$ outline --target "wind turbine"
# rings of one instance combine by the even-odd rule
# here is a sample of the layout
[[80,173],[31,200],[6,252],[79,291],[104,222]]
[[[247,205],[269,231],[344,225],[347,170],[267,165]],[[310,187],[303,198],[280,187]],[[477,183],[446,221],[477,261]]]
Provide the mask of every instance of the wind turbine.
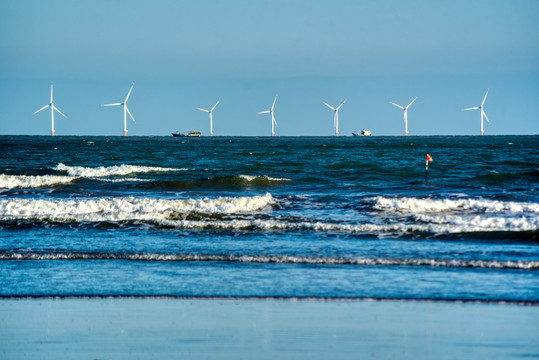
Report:
[[39,112],[49,107],[51,108],[51,134],[53,137],[55,133],[54,124],[54,112],[55,110],[63,116],[67,118],[60,110],[55,107],[53,100],[53,83],[51,80],[51,87],[50,102],[49,104],[34,112],[32,115],[34,115]]
[[218,102],[210,109],[212,110],[208,110],[200,108],[195,108],[197,109],[204,112],[209,113],[210,125],[210,136],[213,136],[213,132],[212,115],[213,111],[216,107],[220,101],[219,99]]
[[405,130],[405,136],[409,135],[408,134],[407,114],[407,111],[408,109],[417,98],[416,96],[406,107],[401,106],[392,102],[390,102],[390,103],[404,110],[404,114]]
[[483,115],[487,121],[490,125],[490,121],[489,121],[487,116],[483,109],[485,101],[489,91],[489,89],[487,89],[487,91],[482,102],[480,106],[471,108],[463,109],[463,111],[473,110],[480,109],[481,121],[481,130],[480,134],[482,135],[484,134],[483,123]]
[[323,102],[325,105],[334,111],[334,125],[335,135],[338,136],[339,136],[338,123],[338,112],[340,108],[347,100],[344,100],[336,109],[325,102]]
[[277,93],[276,95],[273,104],[270,110],[259,112],[258,113],[258,114],[271,113],[272,121],[272,136],[274,136],[275,135],[274,126],[276,127],[277,125],[274,115],[274,108],[276,101],[277,97]]
[[126,113],[129,113],[130,116],[135,123],[137,123],[136,122],[128,108],[126,104],[128,100],[134,85],[134,81],[123,103],[117,103],[101,105],[102,106],[123,106],[124,110],[124,136],[126,136],[128,131],[126,125]]

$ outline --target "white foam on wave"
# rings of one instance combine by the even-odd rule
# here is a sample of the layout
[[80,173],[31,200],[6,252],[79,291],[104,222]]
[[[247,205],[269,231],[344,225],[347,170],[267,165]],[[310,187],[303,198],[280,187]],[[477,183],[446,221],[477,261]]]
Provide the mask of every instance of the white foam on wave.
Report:
[[510,260],[506,261],[492,260],[441,259],[425,258],[415,259],[411,258],[399,259],[394,258],[336,257],[320,257],[285,255],[230,255],[208,254],[170,254],[148,253],[70,253],[62,252],[44,253],[22,252],[1,252],[0,260],[39,260],[43,261],[52,260],[115,260],[173,262],[228,262],[261,263],[300,264],[327,265],[387,266],[416,266],[439,267],[470,268],[539,270],[539,261],[532,261]]
[[[425,213],[413,214],[412,219],[401,221],[386,219],[381,223],[377,217],[373,223],[366,219],[363,223],[345,221],[339,222],[328,219],[264,215],[260,216],[256,214],[278,203],[270,193],[261,196],[229,197],[194,199],[116,198],[54,200],[32,199],[0,199],[0,221],[23,220],[53,222],[101,222],[142,221],[156,226],[192,230],[291,232],[318,232],[374,235],[379,236],[404,236],[424,233],[429,234],[447,234],[485,232],[530,232],[539,231],[539,217],[535,215],[502,215],[489,213],[477,214],[441,214]],[[228,214],[232,216],[185,216],[190,214]]]
[[355,234],[388,235],[402,236],[407,235],[412,235],[420,233],[440,234],[450,234],[484,232],[506,232],[539,231],[539,222],[535,219],[505,219],[501,221],[495,219],[479,222],[475,221],[469,222],[463,221],[460,225],[449,222],[440,224],[420,223],[405,223],[375,224],[357,224],[335,223],[319,221],[289,221],[277,219],[242,219],[220,220],[209,219],[199,220],[185,220],[153,219],[161,226],[181,228],[181,229],[241,231],[259,231],[306,232],[304,231]]
[[12,175],[0,174],[0,189],[10,189],[23,188],[27,189],[45,187],[69,183],[77,177],[71,176],[49,175],[38,176],[16,175]]
[[470,216],[446,215],[432,215],[418,214],[413,217],[418,221],[429,224],[433,227],[447,227],[449,232],[463,232],[460,230],[464,229],[468,232],[483,231],[539,231],[539,216],[495,216],[491,214],[474,215]]
[[62,163],[60,163],[53,169],[59,171],[65,171],[70,176],[78,177],[95,178],[114,176],[122,176],[137,173],[160,172],[166,172],[183,171],[188,170],[181,168],[172,168],[156,167],[132,165],[128,165],[124,164],[115,166],[106,167],[102,166],[93,168],[92,167],[68,166]]
[[60,163],[53,170],[68,172],[67,175],[12,175],[0,174],[0,189],[15,189],[19,188],[28,189],[47,187],[69,183],[78,178],[94,178],[103,181],[111,182],[124,181],[147,181],[133,178],[129,179],[115,180],[107,179],[112,176],[123,176],[137,173],[164,172],[185,171],[188,169],[180,168],[171,168],[128,165],[123,164],[118,166],[103,167],[103,166],[94,168],[88,167],[70,166]]
[[508,202],[493,200],[471,199],[429,199],[405,197],[396,198],[379,196],[367,200],[374,202],[373,208],[382,211],[388,211],[406,213],[451,213],[458,212],[489,213],[527,214],[539,214],[539,204],[535,203],[513,202]]
[[249,182],[263,181],[272,182],[282,182],[291,181],[291,179],[285,178],[275,178],[264,175],[260,176],[244,175],[240,175],[237,177],[244,181]]
[[163,220],[169,218],[171,214],[184,213],[225,214],[257,212],[267,207],[276,204],[276,200],[268,193],[262,196],[242,197],[233,198],[229,197],[178,200],[145,198],[112,198],[63,200],[19,199],[10,199],[0,200],[0,220],[44,220],[58,222],[87,222],[141,220]]
[[123,178],[119,179],[109,178],[95,178],[98,180],[104,182],[114,183],[129,182],[149,182],[154,181],[151,179],[131,178]]

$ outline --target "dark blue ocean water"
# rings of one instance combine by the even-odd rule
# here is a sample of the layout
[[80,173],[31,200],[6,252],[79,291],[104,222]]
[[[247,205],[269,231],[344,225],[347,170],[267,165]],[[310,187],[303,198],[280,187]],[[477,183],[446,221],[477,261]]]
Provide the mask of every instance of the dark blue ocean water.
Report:
[[[455,137],[348,137],[248,138],[226,137],[187,139],[165,137],[46,137],[1,136],[0,147],[0,296],[132,296],[416,299],[539,302],[539,136]],[[428,152],[433,158],[425,182],[425,159]]]

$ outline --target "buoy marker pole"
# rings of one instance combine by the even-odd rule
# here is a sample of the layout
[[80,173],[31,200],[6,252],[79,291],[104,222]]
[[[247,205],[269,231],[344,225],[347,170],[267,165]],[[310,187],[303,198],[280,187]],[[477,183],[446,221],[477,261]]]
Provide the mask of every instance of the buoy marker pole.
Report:
[[429,161],[433,161],[432,155],[431,157],[428,153],[426,156],[426,160],[425,177],[425,182],[427,182],[428,178],[428,169]]

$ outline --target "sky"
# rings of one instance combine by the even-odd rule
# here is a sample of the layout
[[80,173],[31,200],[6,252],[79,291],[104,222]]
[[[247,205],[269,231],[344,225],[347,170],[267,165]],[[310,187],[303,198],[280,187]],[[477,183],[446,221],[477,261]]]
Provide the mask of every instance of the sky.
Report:
[[269,109],[277,93],[275,112],[278,136],[330,136],[334,134],[333,113],[323,102],[335,106],[348,99],[339,112],[340,135],[350,136],[354,130],[370,129],[374,135],[399,136],[404,134],[403,112],[389,102],[405,105],[418,97],[408,111],[409,135],[478,135],[480,130],[480,112],[461,109],[480,105],[486,91],[490,88],[484,109],[491,123],[485,123],[485,135],[539,134],[539,9],[539,0],[368,1],[354,0],[203,0],[103,1],[18,0],[0,2],[0,135],[49,135],[51,126],[50,109],[31,116],[33,112],[49,103],[50,85],[54,80],[54,104],[67,118],[55,114],[56,135],[123,135],[123,110],[119,107],[101,107],[102,104],[122,102],[135,81],[128,106],[136,121],[127,123],[129,136],[166,135],[178,131],[200,130],[203,136],[209,134],[209,116],[195,107],[210,108],[221,99],[213,115],[215,136],[268,136],[271,132],[271,115],[256,113]]

